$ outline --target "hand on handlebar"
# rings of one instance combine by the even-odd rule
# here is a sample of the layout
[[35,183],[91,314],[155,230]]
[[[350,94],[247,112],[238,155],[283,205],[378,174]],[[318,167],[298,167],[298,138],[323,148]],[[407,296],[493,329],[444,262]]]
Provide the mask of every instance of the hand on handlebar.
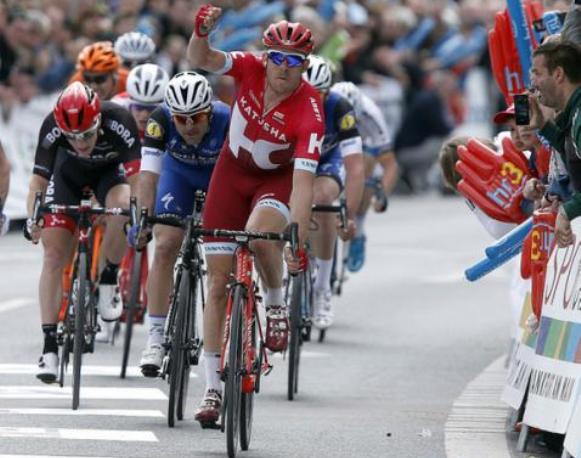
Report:
[[40,240],[42,227],[35,221],[31,218],[28,218],[25,223],[23,229],[23,233],[25,238],[30,241],[34,244],[38,244],[39,240]]
[[338,235],[343,241],[347,241],[352,239],[355,235],[357,227],[356,222],[352,219],[347,219],[347,227],[342,227],[340,221],[338,222],[337,227],[338,231]]
[[285,247],[284,256],[289,272],[292,274],[304,271],[308,265],[308,256],[306,250],[302,248],[298,250],[296,256],[294,256],[290,247]]
[[147,227],[140,231],[140,227],[139,223],[129,227],[127,231],[127,242],[129,246],[138,250],[142,250],[149,242],[152,239],[151,228]]

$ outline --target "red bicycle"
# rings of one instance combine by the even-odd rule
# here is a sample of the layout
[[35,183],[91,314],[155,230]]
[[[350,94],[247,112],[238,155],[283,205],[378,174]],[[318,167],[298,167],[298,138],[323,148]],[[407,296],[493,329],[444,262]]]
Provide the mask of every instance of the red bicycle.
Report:
[[228,456],[232,458],[236,456],[239,443],[242,450],[248,450],[251,437],[254,393],[258,393],[260,389],[260,377],[271,372],[272,366],[268,361],[256,303],[260,300],[254,273],[254,258],[249,246],[249,241],[258,239],[290,242],[292,251],[296,253],[298,242],[298,227],[294,222],[286,233],[235,231],[210,231],[214,236],[234,239],[238,244],[235,254],[236,258],[236,268],[227,303],[224,335],[221,354],[221,372],[225,385],[225,393],[222,414],[221,430],[226,432]]

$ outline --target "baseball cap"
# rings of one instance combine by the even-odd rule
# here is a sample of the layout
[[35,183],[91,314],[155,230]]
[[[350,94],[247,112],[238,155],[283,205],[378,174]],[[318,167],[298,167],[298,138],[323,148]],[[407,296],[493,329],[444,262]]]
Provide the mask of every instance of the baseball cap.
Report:
[[514,104],[511,104],[508,108],[503,111],[497,112],[494,116],[492,121],[496,124],[503,124],[507,123],[508,120],[515,117],[515,109]]

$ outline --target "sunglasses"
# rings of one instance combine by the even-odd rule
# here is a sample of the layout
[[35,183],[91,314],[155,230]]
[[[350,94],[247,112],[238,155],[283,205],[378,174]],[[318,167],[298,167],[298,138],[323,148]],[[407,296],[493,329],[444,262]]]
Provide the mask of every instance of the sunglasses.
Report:
[[129,108],[134,111],[143,111],[152,112],[157,106],[158,105],[152,104],[145,104],[135,103],[131,102],[129,105]]
[[204,111],[191,114],[173,114],[173,118],[177,124],[185,125],[189,119],[193,124],[196,124],[205,121],[209,118],[210,112],[208,111]]
[[107,81],[110,75],[108,73],[102,74],[92,75],[84,73],[83,76],[84,82],[88,84],[102,84]]
[[99,127],[99,123],[97,122],[94,127],[92,127],[85,131],[84,132],[76,133],[63,132],[64,136],[69,140],[78,141],[85,141],[93,137],[98,131]]
[[290,54],[277,51],[269,51],[267,54],[269,59],[276,65],[278,66],[282,65],[286,60],[287,67],[292,68],[302,66],[305,61],[305,57],[301,55],[294,54]]

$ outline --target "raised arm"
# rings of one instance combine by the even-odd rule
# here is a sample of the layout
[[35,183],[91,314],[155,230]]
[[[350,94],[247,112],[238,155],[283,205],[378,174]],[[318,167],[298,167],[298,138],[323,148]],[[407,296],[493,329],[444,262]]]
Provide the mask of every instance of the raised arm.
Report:
[[201,6],[196,14],[194,21],[194,29],[188,45],[187,55],[190,62],[195,69],[202,69],[209,72],[217,72],[223,69],[226,63],[226,53],[216,50],[210,47],[208,40],[208,34],[215,26],[222,12],[222,9],[208,4]]

